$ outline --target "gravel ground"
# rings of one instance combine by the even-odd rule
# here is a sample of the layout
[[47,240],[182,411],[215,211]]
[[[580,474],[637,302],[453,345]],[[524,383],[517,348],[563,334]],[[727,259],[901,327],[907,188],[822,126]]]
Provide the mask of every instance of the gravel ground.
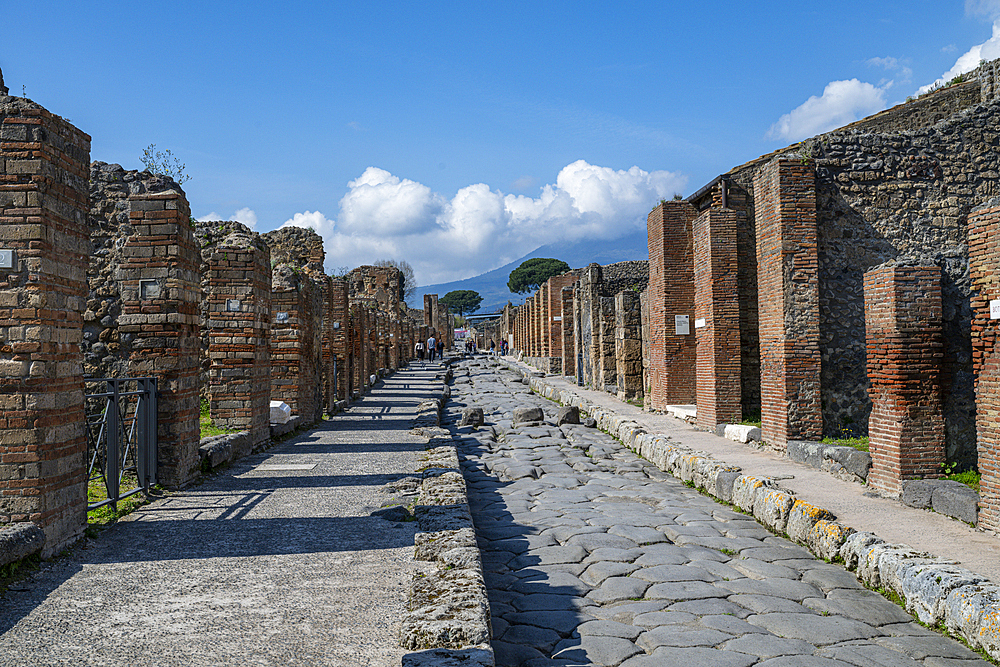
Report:
[[429,390],[436,367],[418,365],[397,373],[341,415],[264,453],[245,458],[199,485],[148,505],[107,531],[50,564],[0,598],[0,665],[149,665],[164,666],[237,665],[322,665],[379,667],[399,664],[404,651],[398,646],[398,622],[405,603],[412,567],[414,524],[390,522],[370,514],[395,498],[382,487],[412,474],[424,440],[408,433],[416,406]]
[[[517,377],[485,362],[462,362],[455,371],[453,398],[446,421],[454,422],[463,407],[482,406],[489,428],[469,433],[459,441],[491,605],[494,648],[498,667],[548,667],[578,665],[614,667],[722,666],[737,667],[952,667],[988,664],[961,644],[921,627],[902,609],[860,585],[852,573],[814,558],[807,550],[765,530],[754,519],[713,501],[639,458],[602,432],[579,425],[553,425],[558,406],[528,393]],[[542,406],[547,421],[513,425],[513,409]]]

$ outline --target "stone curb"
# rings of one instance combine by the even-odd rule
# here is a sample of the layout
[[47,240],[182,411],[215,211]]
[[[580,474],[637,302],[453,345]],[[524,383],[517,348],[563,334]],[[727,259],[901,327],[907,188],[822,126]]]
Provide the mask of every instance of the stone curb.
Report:
[[420,492],[414,512],[419,527],[415,537],[414,561],[416,566],[401,626],[401,645],[412,652],[402,657],[402,667],[494,667],[495,661],[491,640],[490,612],[480,555],[457,451],[451,434],[440,426],[440,411],[451,392],[441,391],[442,396],[420,403],[412,431],[428,438],[427,449],[422,459]]
[[750,514],[776,533],[783,533],[825,560],[841,560],[866,586],[897,594],[906,610],[928,625],[943,624],[951,632],[996,659],[1000,659],[1000,586],[948,560],[917,551],[906,545],[887,543],[873,533],[859,532],[838,522],[832,513],[799,500],[772,480],[740,474],[739,469],[714,459],[708,454],[678,444],[666,435],[649,433],[635,421],[592,403],[574,392],[555,388],[533,373],[507,360],[502,362],[528,379],[530,388],[545,398],[577,407],[595,419],[599,427],[618,439],[627,447],[661,469]]
[[10,564],[35,554],[40,554],[45,542],[45,535],[43,530],[33,522],[21,522],[9,524],[0,529],[0,567]]

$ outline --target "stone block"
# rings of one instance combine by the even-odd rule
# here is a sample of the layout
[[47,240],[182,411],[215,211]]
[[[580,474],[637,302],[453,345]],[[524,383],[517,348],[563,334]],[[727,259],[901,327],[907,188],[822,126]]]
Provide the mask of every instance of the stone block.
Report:
[[950,593],[944,606],[945,622],[946,627],[953,632],[957,632],[967,640],[973,648],[985,650],[995,657],[1000,650],[1000,586],[990,583],[983,583],[956,588]]
[[933,492],[941,480],[933,479],[927,480],[908,480],[903,482],[902,502],[911,507],[926,509],[932,507],[932,498]]
[[[720,424],[722,432],[718,434],[726,438],[737,442],[746,443],[753,441],[760,441],[761,437],[761,432],[760,428],[749,425],[739,424]],[[717,427],[717,434],[719,429]]]
[[540,422],[544,420],[544,413],[540,407],[521,407],[513,409],[513,423],[515,424],[530,422]]
[[732,497],[732,503],[745,512],[753,513],[757,491],[766,484],[764,480],[748,475],[740,475],[734,482]]
[[494,667],[495,663],[494,653],[492,648],[484,645],[484,648],[453,649],[433,649],[405,654],[402,658],[402,667]]
[[754,516],[766,526],[777,533],[784,533],[790,512],[794,502],[794,497],[775,489],[762,489],[757,490],[754,502],[753,509]]
[[843,558],[843,550],[846,542],[855,533],[854,529],[830,520],[821,519],[814,524],[807,536],[806,543],[810,550],[819,557],[832,561],[839,558]]
[[800,500],[795,500],[789,514],[786,530],[790,538],[802,544],[808,544],[810,532],[817,523],[822,520],[833,521],[836,517],[828,511]]
[[13,523],[0,529],[0,566],[6,565],[42,551],[46,538],[44,531],[33,522],[24,522],[22,523]]
[[797,462],[803,463],[819,469],[822,465],[826,446],[814,441],[794,440],[787,441],[787,453],[790,459]]
[[848,446],[827,446],[824,453],[824,457],[831,459],[842,465],[848,472],[863,480],[867,479],[872,463],[871,454]]
[[562,406],[557,412],[556,421],[556,425],[569,424],[580,424],[580,412],[578,407],[574,406]]
[[716,477],[715,483],[717,496],[722,500],[728,502],[732,502],[735,481],[740,477],[741,473],[737,471],[720,471]]
[[932,507],[936,512],[950,516],[973,525],[977,524],[979,496],[974,490],[967,486],[958,482],[950,480],[940,480],[940,484],[932,491]]
[[467,407],[462,410],[462,416],[459,423],[459,427],[470,426],[480,426],[484,424],[485,419],[483,409],[480,407]]
[[281,401],[270,401],[270,423],[275,424],[286,424],[291,417],[291,408],[285,403]]

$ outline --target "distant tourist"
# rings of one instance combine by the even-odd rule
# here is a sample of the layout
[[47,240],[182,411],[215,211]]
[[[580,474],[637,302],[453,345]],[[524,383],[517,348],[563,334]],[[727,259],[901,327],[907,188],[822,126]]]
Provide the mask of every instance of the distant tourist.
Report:
[[443,339],[439,339],[437,342],[437,351],[439,359],[443,359],[444,343]]
[[492,356],[496,356],[496,345],[494,340],[490,338],[489,349],[489,354]]
[[415,351],[416,355],[420,360],[424,360],[424,344],[422,341],[418,340],[415,345]]
[[428,360],[432,362],[435,358],[435,354],[437,347],[436,340],[433,335],[427,339]]

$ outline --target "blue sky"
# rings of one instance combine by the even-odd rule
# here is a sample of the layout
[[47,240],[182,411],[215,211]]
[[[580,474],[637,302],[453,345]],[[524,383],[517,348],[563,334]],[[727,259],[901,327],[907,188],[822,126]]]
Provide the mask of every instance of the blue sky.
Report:
[[92,135],[92,158],[137,169],[145,145],[171,150],[192,178],[184,186],[196,217],[243,220],[263,232],[288,224],[309,225],[325,236],[329,270],[389,258],[410,261],[422,285],[480,274],[557,239],[589,239],[601,244],[645,225],[645,215],[661,197],[690,193],[736,164],[892,105],[939,79],[968,67],[979,57],[1000,58],[999,0],[811,3],[651,2],[257,3],[91,3],[38,1],[0,4],[4,27],[0,63],[10,93],[28,96]]

